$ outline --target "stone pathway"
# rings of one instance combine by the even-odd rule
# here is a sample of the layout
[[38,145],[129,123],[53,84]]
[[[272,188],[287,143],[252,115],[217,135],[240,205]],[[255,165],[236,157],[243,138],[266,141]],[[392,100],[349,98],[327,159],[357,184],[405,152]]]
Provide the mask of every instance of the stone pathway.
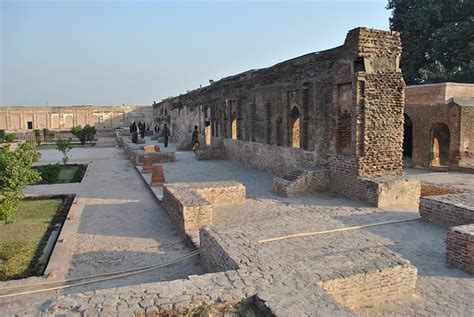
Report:
[[[70,153],[71,163],[89,163],[83,182],[75,184],[29,186],[23,191],[28,195],[68,193],[77,193],[77,199],[84,207],[78,228],[73,240],[64,243],[71,243],[72,257],[64,265],[65,271],[64,277],[68,279],[147,266],[160,263],[180,257],[192,251],[177,234],[167,216],[151,194],[130,162],[125,157],[121,148],[87,148],[85,149],[73,149]],[[190,275],[205,273],[199,262],[198,256],[178,264],[129,277],[74,288],[62,292],[67,293],[130,285],[147,282],[162,281],[184,278]],[[51,295],[44,294],[13,301],[0,301],[0,316],[3,308],[7,307],[15,312],[15,307],[21,311],[24,303],[30,302],[32,298],[39,300]],[[39,163],[44,164],[57,162],[60,158],[58,150],[41,150],[42,157]],[[57,272],[56,277],[62,277],[61,272]]]
[[[384,246],[398,253],[418,268],[417,292],[414,296],[396,302],[370,307],[357,307],[356,312],[361,315],[402,315],[474,316],[474,305],[471,300],[474,293],[474,277],[458,269],[449,267],[445,263],[445,244],[446,228],[419,221],[410,222],[377,227],[351,232],[304,238],[293,239],[266,244],[280,263],[301,268],[309,274],[314,274],[311,263],[326,252],[337,254],[365,248],[372,248]],[[213,220],[218,230],[224,232],[228,231],[245,232],[256,240],[277,237],[295,233],[317,231],[396,220],[410,219],[418,217],[419,213],[393,208],[389,210],[375,208],[364,203],[327,193],[316,193],[299,198],[285,198],[275,195],[272,189],[273,175],[249,167],[239,162],[222,160],[208,161],[196,161],[192,152],[177,152],[177,163],[163,165],[167,182],[190,182],[228,180],[236,180],[246,186],[248,199],[245,203],[215,207]],[[449,186],[465,189],[474,181],[473,174],[456,173],[455,177],[450,179]],[[451,176],[419,173],[432,183],[441,184]],[[340,263],[333,263],[330,268],[335,270]],[[417,171],[411,171],[410,175],[415,175]]]

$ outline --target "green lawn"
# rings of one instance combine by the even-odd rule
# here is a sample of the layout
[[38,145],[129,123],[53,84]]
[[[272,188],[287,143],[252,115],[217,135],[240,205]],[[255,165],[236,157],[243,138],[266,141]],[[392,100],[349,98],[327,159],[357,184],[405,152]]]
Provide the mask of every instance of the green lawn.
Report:
[[24,278],[30,276],[35,273],[33,260],[41,241],[47,230],[49,225],[62,204],[62,199],[47,199],[43,200],[36,200],[22,201],[19,206],[17,211],[12,218],[13,223],[7,224],[0,223],[0,281],[12,279]]
[[61,166],[60,171],[58,178],[58,183],[69,183],[73,181],[74,177],[78,171],[80,167],[81,166],[75,165],[71,165],[73,166]]

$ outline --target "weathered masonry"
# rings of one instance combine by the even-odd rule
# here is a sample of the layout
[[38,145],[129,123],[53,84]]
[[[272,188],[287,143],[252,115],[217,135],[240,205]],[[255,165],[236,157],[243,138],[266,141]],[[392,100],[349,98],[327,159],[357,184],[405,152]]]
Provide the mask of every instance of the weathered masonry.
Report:
[[402,178],[403,109],[404,84],[399,66],[401,47],[399,33],[362,28],[358,28],[348,32],[343,45],[329,50],[309,54],[280,63],[268,68],[249,71],[217,81],[206,87],[154,104],[154,117],[168,113],[173,142],[190,142],[193,126],[198,125],[204,145],[223,148],[227,159],[236,159],[283,177],[289,173],[298,175],[310,170],[324,170],[327,179],[321,181],[329,185],[329,189],[345,195],[369,201],[378,206],[401,205],[416,206],[419,194],[419,183]]
[[411,157],[413,167],[446,167],[474,169],[474,84],[446,83],[409,86],[405,89],[404,147],[403,145],[404,156]]
[[88,124],[94,126],[99,130],[116,128],[117,127],[127,126],[134,121],[146,121],[151,120],[152,114],[152,108],[141,106],[61,106],[53,107],[33,106],[29,107],[23,106],[14,106],[10,107],[0,107],[0,128],[9,131],[26,131],[35,129],[64,130],[68,130],[75,126]]

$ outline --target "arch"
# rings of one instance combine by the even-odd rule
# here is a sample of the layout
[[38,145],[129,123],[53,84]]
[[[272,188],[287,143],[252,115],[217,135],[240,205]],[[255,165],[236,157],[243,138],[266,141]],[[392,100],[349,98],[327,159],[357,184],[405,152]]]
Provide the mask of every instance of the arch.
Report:
[[413,147],[413,125],[412,121],[408,115],[404,113],[403,136],[403,157],[412,157]]
[[235,111],[233,114],[232,112],[231,123],[231,138],[235,140],[237,139],[237,117]]
[[449,128],[446,124],[442,123],[437,123],[433,125],[431,136],[432,134],[431,147],[431,166],[449,166],[449,159],[450,137],[450,132]]
[[205,124],[204,133],[205,145],[207,146],[211,145],[211,123],[210,121],[206,121]]
[[301,131],[300,126],[300,112],[299,110],[295,105],[290,112],[290,137],[291,147],[299,148],[300,146],[301,133],[299,132]]

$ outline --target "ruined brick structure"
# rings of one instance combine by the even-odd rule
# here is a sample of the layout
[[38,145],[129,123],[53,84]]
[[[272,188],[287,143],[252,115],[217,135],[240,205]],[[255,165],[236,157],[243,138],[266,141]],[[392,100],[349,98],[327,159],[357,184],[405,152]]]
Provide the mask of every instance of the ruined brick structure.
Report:
[[474,168],[474,84],[441,83],[436,84],[409,86],[405,88],[405,121],[404,144],[404,155],[412,158],[412,166],[417,167],[441,166],[448,167]]
[[[190,142],[193,125],[198,125],[203,145],[224,147],[226,159],[236,159],[281,176],[293,170],[324,168],[328,171],[330,190],[367,201],[379,206],[386,206],[396,204],[416,205],[418,185],[401,178],[402,170],[403,112],[404,84],[399,66],[401,45],[398,33],[362,28],[350,30],[343,45],[326,51],[312,53],[286,61],[265,69],[253,70],[225,78],[210,85],[173,98],[169,98],[154,105],[154,118],[168,112],[173,142]],[[398,195],[409,190],[416,191],[412,196]]]

